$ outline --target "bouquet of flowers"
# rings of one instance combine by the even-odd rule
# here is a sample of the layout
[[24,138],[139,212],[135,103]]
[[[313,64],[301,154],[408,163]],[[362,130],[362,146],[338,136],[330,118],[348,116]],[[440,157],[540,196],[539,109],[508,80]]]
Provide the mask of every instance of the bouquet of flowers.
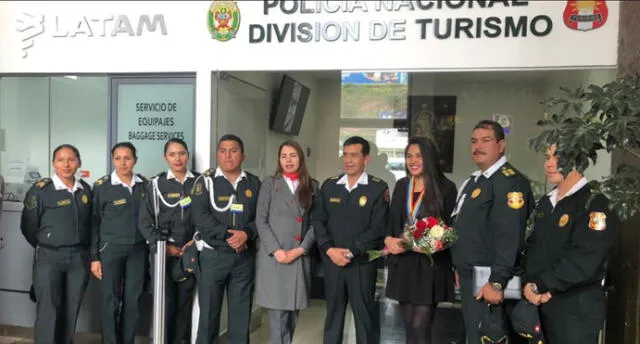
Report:
[[[457,233],[454,228],[448,226],[440,219],[433,217],[429,217],[418,220],[413,224],[406,224],[401,238],[404,245],[405,249],[410,250],[417,248],[429,257],[433,263],[432,255],[449,247],[457,240]],[[382,250],[373,250],[367,251],[368,257],[370,261],[389,255],[389,251],[386,247]]]

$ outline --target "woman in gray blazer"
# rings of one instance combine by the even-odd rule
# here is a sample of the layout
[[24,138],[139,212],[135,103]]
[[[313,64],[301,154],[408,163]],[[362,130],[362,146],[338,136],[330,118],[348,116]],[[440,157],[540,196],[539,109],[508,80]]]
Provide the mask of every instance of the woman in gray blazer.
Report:
[[311,271],[311,258],[309,254],[315,238],[309,219],[314,190],[318,190],[318,183],[309,176],[302,148],[294,141],[286,141],[280,147],[278,153],[279,162],[275,175],[267,177],[263,183],[259,194],[256,221],[259,238],[259,246],[257,256],[256,303],[268,310],[270,322],[271,340],[273,344],[291,344],[299,310],[308,307],[310,293]]

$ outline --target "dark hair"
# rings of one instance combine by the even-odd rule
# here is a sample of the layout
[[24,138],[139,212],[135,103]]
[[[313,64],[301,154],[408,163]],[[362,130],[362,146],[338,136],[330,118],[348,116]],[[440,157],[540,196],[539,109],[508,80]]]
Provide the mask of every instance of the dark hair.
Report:
[[300,182],[300,186],[297,192],[299,202],[302,207],[308,210],[311,206],[313,194],[312,183],[312,179],[308,171],[306,164],[304,153],[300,145],[296,141],[288,140],[281,144],[278,150],[278,162],[276,170],[276,175],[282,175],[283,173],[282,167],[279,161],[280,156],[284,147],[287,146],[294,148],[298,154],[299,160],[299,168],[298,170]]
[[358,144],[362,145],[362,150],[363,156],[368,156],[370,153],[370,146],[369,142],[365,139],[359,136],[352,136],[347,139],[343,144],[343,148],[347,146]]
[[52,156],[52,162],[55,161],[55,157],[57,153],[61,150],[65,148],[72,150],[81,165],[81,160],[79,150],[74,146],[70,144],[61,144],[54,149]]
[[164,154],[166,154],[169,146],[172,143],[176,143],[182,145],[187,152],[188,153],[189,152],[188,147],[185,141],[179,138],[171,138],[165,143],[164,148]]
[[473,129],[474,132],[477,129],[488,129],[493,130],[494,133],[496,138],[496,141],[499,142],[505,139],[504,129],[503,128],[498,122],[490,120],[482,120],[476,124]]
[[111,155],[113,156],[115,152],[116,149],[121,148],[127,148],[130,150],[131,150],[134,160],[138,161],[137,160],[137,151],[134,145],[130,142],[120,142],[113,146],[113,147],[111,151]]
[[[439,159],[436,147],[432,140],[421,137],[413,137],[408,142],[405,152],[405,159],[410,145],[417,145],[421,154],[423,170],[424,187],[425,191],[423,198],[423,211],[431,212],[440,217],[445,217],[450,214],[443,214],[444,210],[444,200],[440,188],[445,177],[443,172],[439,163]],[[409,175],[408,167],[406,168],[407,175]]]
[[245,154],[244,153],[244,146],[243,142],[238,136],[231,134],[224,134],[218,141],[218,148],[220,144],[220,143],[224,141],[233,141],[237,142],[240,147],[241,153]]

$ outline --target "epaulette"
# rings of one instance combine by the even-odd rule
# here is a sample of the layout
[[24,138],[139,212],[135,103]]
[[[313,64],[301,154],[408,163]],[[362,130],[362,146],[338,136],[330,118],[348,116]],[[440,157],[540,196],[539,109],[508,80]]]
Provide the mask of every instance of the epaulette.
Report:
[[210,168],[208,169],[204,172],[201,174],[207,177],[211,177],[215,175],[215,170],[216,169]]
[[340,175],[337,175],[329,178],[332,180],[336,180],[340,178]]
[[110,175],[105,175],[105,176],[97,180],[96,179],[95,185],[99,186],[106,182],[108,182],[110,179]]
[[41,189],[48,184],[52,182],[53,181],[49,178],[44,178],[35,183],[36,187],[39,187],[37,188]]
[[382,181],[378,178],[374,177],[370,178],[373,179],[371,180],[378,183]]
[[512,168],[503,166],[501,169],[502,174],[507,177],[510,177],[516,175],[516,172]]
[[146,182],[148,181],[147,178],[140,174],[136,174],[139,178],[143,180],[143,182],[147,183]]

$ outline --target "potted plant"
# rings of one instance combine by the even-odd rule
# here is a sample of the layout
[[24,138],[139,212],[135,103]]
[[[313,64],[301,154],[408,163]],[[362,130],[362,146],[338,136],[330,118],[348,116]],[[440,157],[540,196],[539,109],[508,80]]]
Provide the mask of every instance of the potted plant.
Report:
[[[603,150],[610,153],[616,150],[624,150],[640,158],[640,76],[636,75],[617,79],[602,86],[592,85],[575,89],[560,88],[558,96],[543,101],[546,111],[544,118],[537,123],[542,129],[530,142],[530,146],[538,152],[543,152],[552,144],[557,144],[558,165],[560,172],[566,176],[574,167],[581,174],[592,164],[596,164],[598,152]],[[610,201],[610,206],[622,220],[630,219],[640,208],[640,170],[627,165],[620,165],[608,176],[599,181],[595,180],[590,182],[590,186],[595,192],[604,194]]]

